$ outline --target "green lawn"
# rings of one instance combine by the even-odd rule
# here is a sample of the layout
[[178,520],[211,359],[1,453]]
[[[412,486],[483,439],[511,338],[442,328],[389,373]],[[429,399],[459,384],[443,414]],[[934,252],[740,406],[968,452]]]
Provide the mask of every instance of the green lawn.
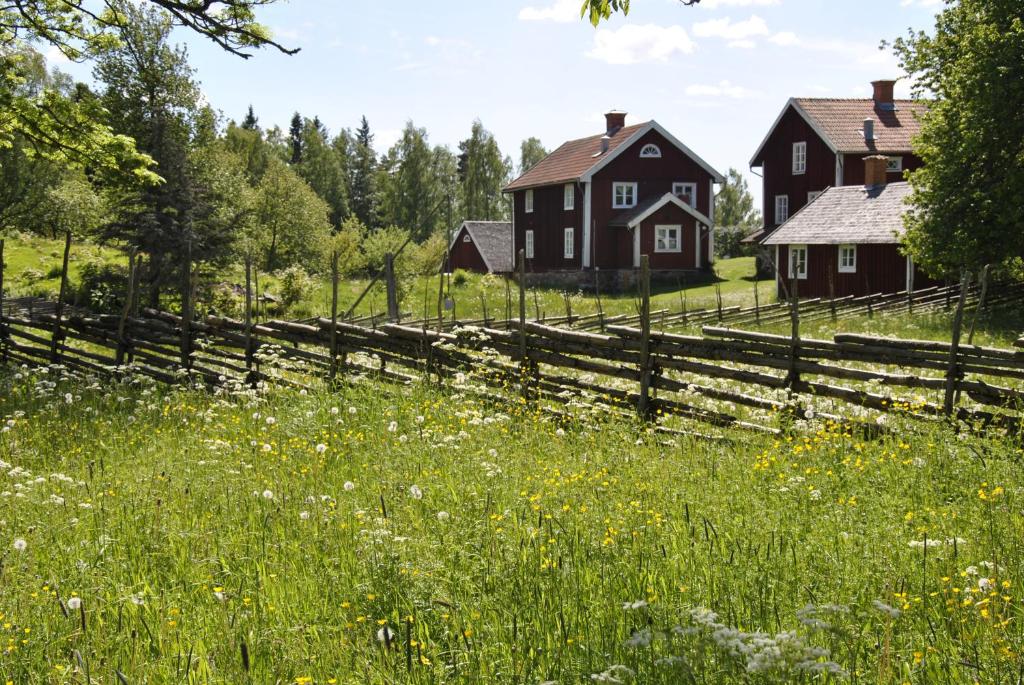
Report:
[[1023,666],[1020,591],[1024,578],[1024,531],[1019,442],[955,435],[944,427],[891,421],[892,436],[870,442],[825,424],[785,439],[735,433],[716,441],[668,440],[631,421],[551,423],[527,406],[486,406],[461,393],[369,383],[327,391],[224,395],[127,383],[114,386],[0,372],[0,683],[370,683],[758,683],[851,681],[864,683],[1015,682]]

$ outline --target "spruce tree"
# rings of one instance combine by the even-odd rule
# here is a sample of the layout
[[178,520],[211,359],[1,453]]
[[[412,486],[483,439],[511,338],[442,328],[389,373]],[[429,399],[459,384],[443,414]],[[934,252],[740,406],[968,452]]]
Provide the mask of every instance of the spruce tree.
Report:
[[373,137],[367,119],[363,116],[353,142],[348,168],[349,207],[352,212],[366,227],[377,227],[376,196],[376,186],[375,179],[377,162],[373,147]]
[[298,164],[302,161],[303,125],[303,118],[298,112],[294,112],[289,129],[289,136],[291,147],[291,154],[290,163],[294,165]]
[[246,115],[241,125],[242,128],[248,130],[253,131],[258,129],[258,119],[254,113],[253,106],[250,104]]

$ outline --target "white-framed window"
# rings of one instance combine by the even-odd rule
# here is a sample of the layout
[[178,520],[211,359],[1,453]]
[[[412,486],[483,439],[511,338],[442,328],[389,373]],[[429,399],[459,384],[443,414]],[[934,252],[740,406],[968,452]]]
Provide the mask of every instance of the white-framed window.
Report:
[[676,253],[681,252],[681,225],[655,225],[655,253]]
[[697,184],[693,182],[674,182],[672,185],[672,193],[686,202],[692,207],[695,207],[697,190]]
[[789,200],[788,195],[775,195],[775,224],[783,224],[789,217]]
[[792,148],[792,173],[795,175],[804,174],[806,171],[806,142],[803,141],[793,143]]
[[633,182],[613,182],[613,208],[630,208],[636,206],[637,200],[637,183]]
[[806,245],[789,245],[789,263],[788,278],[807,279],[807,272],[808,254]]
[[524,244],[525,256],[528,259],[533,259],[535,255],[534,242],[534,230],[526,230],[525,233],[525,246]]
[[807,195],[807,200],[808,204],[821,195],[822,191],[809,191]]
[[462,241],[467,243],[472,242],[470,235],[468,234],[469,233],[465,234]]
[[526,189],[525,194],[524,201],[525,213],[532,213],[534,210],[534,193],[533,189]]
[[570,227],[564,228],[564,258],[569,259],[574,258],[574,228]]
[[563,210],[574,210],[575,190],[574,184],[569,183],[564,185],[563,196]]
[[660,148],[654,144],[645,144],[640,151],[640,158],[661,158],[662,154]]
[[842,244],[838,246],[838,271],[841,273],[856,273],[856,262],[857,252],[856,245],[852,244]]
[[887,160],[886,168],[887,172],[903,172],[903,158],[900,156],[889,156]]

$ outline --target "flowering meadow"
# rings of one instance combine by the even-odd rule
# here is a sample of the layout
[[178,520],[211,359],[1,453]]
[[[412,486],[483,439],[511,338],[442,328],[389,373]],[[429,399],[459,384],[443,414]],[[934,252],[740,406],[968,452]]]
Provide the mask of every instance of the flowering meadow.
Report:
[[235,392],[167,388],[139,378],[101,382],[53,369],[0,371],[0,683],[517,683],[1018,682],[1024,667],[1019,591],[1024,580],[1021,445],[1010,438],[956,433],[947,426],[892,418],[888,433],[872,437],[814,419],[784,437],[727,431],[717,441],[659,433],[630,418],[552,418],[526,403],[489,404],[457,391],[365,381],[330,389]]

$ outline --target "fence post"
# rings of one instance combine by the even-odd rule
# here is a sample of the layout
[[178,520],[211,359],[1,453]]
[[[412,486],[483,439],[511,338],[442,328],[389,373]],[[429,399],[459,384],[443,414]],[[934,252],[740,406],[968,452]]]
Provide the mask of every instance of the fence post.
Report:
[[753,279],[754,287],[755,313],[755,320],[758,325],[760,324],[759,288],[758,271],[755,263],[755,270]]
[[130,314],[134,296],[136,261],[136,249],[134,246],[129,249],[128,270],[126,297],[120,319],[118,325],[116,359],[116,366],[121,368],[124,364],[128,345],[125,333],[127,319]]
[[398,321],[400,317],[398,309],[397,290],[394,268],[394,256],[390,253],[385,254],[385,267],[386,285],[387,307],[388,317],[389,321],[394,322]]
[[55,308],[55,319],[51,342],[51,349],[50,353],[51,363],[57,364],[59,358],[59,348],[62,337],[62,325],[63,305],[66,295],[68,279],[68,273],[69,257],[71,245],[71,232],[66,230],[65,237],[65,245],[64,249],[59,292]]
[[181,297],[181,323],[180,362],[183,369],[189,371],[191,367],[191,330],[192,308],[192,267],[191,240],[186,241],[185,260],[183,267],[183,275]]
[[641,309],[640,313],[641,335],[640,366],[640,390],[637,410],[640,418],[646,418],[649,414],[651,374],[650,355],[650,277],[649,255],[641,255],[640,265],[641,293]]
[[601,331],[605,331],[605,323],[602,300],[600,294],[600,274],[595,270],[595,294],[597,302],[598,312],[598,317]]
[[979,299],[975,309],[968,335],[968,345],[973,344],[973,338],[977,321],[984,307],[987,293],[990,270],[990,265],[986,264],[983,268],[980,275],[980,288]]
[[4,301],[4,248],[5,242],[3,238],[0,238],[0,358],[6,364],[8,357],[8,335],[7,326],[5,322]]
[[799,325],[799,304],[798,283],[799,279],[795,273],[790,280],[790,296],[791,300],[790,311],[791,324],[790,365],[786,379],[786,383],[791,391],[800,381],[797,365],[799,353],[800,340]]
[[837,316],[835,302],[835,298],[834,275],[831,267],[828,274],[829,290],[829,303],[831,320],[835,323]]
[[252,260],[251,255],[247,253],[245,257],[245,293],[244,302],[245,348],[246,382],[250,384],[254,383],[254,354],[252,334]]
[[330,351],[330,379],[335,379],[337,372],[337,325],[338,303],[339,274],[338,263],[339,257],[336,250],[332,253],[331,266],[331,281],[332,289],[331,312]]
[[956,389],[959,373],[958,359],[963,313],[968,289],[970,282],[970,272],[965,269],[962,275],[960,293],[953,321],[950,354],[946,376],[943,410],[946,416],[951,416],[953,412]]

